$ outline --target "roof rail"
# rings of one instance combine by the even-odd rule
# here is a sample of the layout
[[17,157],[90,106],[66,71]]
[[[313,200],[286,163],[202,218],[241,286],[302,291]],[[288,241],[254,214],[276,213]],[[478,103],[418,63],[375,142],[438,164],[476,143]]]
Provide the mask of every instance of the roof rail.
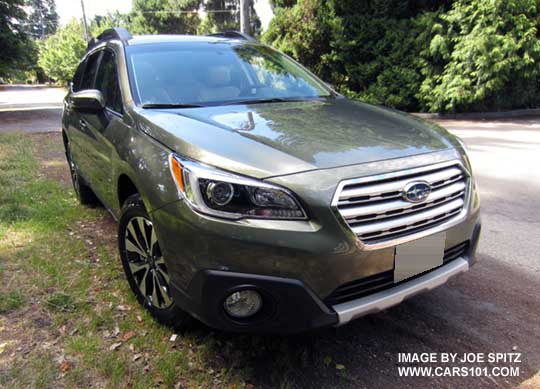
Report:
[[125,45],[131,38],[132,40],[132,35],[124,28],[116,27],[118,28],[113,28],[105,30],[97,37],[90,40],[88,44],[87,51],[99,44],[99,43],[110,40],[115,39],[121,40]]
[[228,30],[220,32],[206,35],[208,36],[220,37],[234,39],[238,39],[250,41],[257,42],[257,40],[251,36],[247,34],[238,31],[232,30]]

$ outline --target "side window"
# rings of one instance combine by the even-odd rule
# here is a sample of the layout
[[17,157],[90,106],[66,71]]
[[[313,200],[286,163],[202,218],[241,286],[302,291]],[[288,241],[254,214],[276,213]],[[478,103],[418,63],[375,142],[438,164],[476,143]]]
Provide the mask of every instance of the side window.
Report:
[[94,80],[97,69],[98,62],[101,52],[97,52],[88,57],[86,61],[86,65],[84,73],[82,77],[82,81],[80,87],[81,90],[88,89],[94,89]]
[[72,85],[72,90],[75,92],[81,90],[81,82],[83,73],[85,66],[85,62],[82,62],[78,67],[73,78]]
[[95,87],[101,91],[105,99],[106,106],[112,110],[119,113],[123,113],[121,95],[119,85],[118,76],[114,52],[110,50],[105,50],[102,58],[100,64]]

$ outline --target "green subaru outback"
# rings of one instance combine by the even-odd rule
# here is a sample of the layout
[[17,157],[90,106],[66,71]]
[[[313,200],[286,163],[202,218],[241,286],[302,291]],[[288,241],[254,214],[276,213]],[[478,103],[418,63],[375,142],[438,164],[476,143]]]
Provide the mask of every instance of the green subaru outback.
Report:
[[75,190],[82,204],[100,201],[118,221],[118,241],[120,256],[128,282],[139,302],[160,322],[182,328],[194,317],[214,328],[230,331],[293,333],[324,326],[336,326],[392,306],[413,295],[436,287],[472,266],[480,231],[479,196],[466,153],[461,141],[433,123],[390,109],[346,99],[292,59],[236,31],[206,36],[132,36],[124,29],[111,29],[92,41],[78,68],[65,101],[62,120],[63,138]]

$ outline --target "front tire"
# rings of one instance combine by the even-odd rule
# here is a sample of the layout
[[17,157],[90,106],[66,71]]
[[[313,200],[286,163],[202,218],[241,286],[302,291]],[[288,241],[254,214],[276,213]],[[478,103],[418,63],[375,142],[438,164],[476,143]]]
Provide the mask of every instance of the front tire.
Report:
[[170,288],[170,277],[157,240],[155,229],[139,194],[135,194],[129,197],[124,204],[119,221],[118,234],[119,249],[123,267],[129,284],[138,302],[160,323],[178,328],[185,328],[190,321],[190,316],[175,304]]

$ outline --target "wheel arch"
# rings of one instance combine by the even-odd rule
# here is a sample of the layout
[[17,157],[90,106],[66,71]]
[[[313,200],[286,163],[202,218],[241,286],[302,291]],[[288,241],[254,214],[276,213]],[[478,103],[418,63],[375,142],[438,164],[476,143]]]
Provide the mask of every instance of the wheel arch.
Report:
[[117,205],[120,210],[128,198],[133,195],[136,194],[143,196],[137,185],[135,183],[133,179],[129,175],[125,173],[121,173],[118,177],[117,182],[117,192],[116,190],[117,198]]

